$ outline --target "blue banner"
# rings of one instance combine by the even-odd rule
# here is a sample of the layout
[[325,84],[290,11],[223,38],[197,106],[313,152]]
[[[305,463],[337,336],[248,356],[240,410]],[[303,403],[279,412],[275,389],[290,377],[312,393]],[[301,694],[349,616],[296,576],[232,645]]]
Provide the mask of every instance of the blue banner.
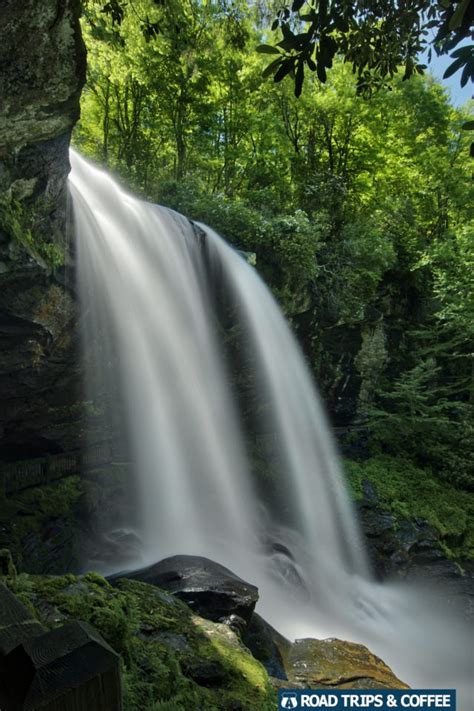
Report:
[[391,711],[395,709],[423,709],[451,711],[456,711],[456,693],[454,689],[442,690],[359,690],[352,689],[342,690],[311,690],[290,689],[279,691],[279,709],[298,711],[305,709],[331,709],[335,711],[341,711],[347,709],[359,709],[385,711]]

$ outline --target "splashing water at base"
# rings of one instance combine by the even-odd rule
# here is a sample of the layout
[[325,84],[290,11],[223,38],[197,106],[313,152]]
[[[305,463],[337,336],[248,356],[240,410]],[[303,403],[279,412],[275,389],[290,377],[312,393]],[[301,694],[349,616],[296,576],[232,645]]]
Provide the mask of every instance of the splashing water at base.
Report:
[[[330,433],[309,373],[294,338],[270,292],[252,267],[214,232],[203,225],[196,226],[175,212],[143,202],[123,192],[111,177],[72,151],[70,184],[76,225],[78,283],[85,315],[85,344],[95,351],[90,375],[91,387],[112,402],[110,418],[117,416],[122,402],[124,427],[134,466],[135,515],[121,524],[138,535],[139,551],[134,562],[136,568],[175,554],[203,555],[216,560],[260,588],[259,613],[288,638],[335,636],[364,643],[391,665],[398,676],[414,686],[440,688],[456,687],[461,698],[460,711],[467,711],[472,658],[470,637],[465,625],[420,588],[378,583],[372,579],[354,514],[343,483]],[[264,446],[265,475],[253,464],[257,440]],[[242,404],[254,398],[254,412],[245,426]],[[111,567],[124,568],[119,555]]]

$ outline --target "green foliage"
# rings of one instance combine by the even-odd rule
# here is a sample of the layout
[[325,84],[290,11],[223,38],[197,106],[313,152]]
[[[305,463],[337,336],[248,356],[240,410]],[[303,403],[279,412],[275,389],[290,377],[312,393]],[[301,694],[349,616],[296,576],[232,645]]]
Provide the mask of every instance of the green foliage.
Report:
[[0,197],[0,229],[10,237],[16,245],[24,249],[37,262],[47,267],[52,271],[64,263],[64,255],[62,250],[55,244],[38,237],[35,228],[35,215],[39,211],[38,206],[29,210],[20,201],[4,195]]
[[[0,525],[9,526],[9,539],[8,544],[15,562],[20,570],[23,566],[23,552],[25,548],[25,541],[28,536],[34,536],[41,537],[44,527],[48,521],[62,519],[65,529],[73,530],[76,507],[84,491],[83,484],[78,476],[69,476],[57,482],[28,488],[18,494],[4,498],[0,495]],[[41,569],[43,562],[34,560],[30,549],[30,557],[29,564],[31,569]],[[66,545],[66,556],[68,555]]]
[[[385,382],[376,389],[375,403],[367,407],[368,423],[374,442],[395,454],[402,452],[422,463],[431,465],[440,477],[455,483],[460,486],[474,491],[474,457],[472,449],[472,435],[474,431],[474,409],[471,402],[458,397],[471,387],[470,381],[463,383],[458,380],[463,370],[447,379],[442,367],[433,356],[429,356],[404,372],[391,383]],[[438,362],[443,362],[443,348],[437,351]],[[458,354],[458,366],[462,366],[462,359]],[[456,355],[451,350],[450,360]]]
[[[275,46],[261,45],[257,51],[279,55],[266,70],[278,82],[290,74],[294,82],[296,97],[300,96],[306,68],[316,73],[320,82],[324,83],[337,55],[343,56],[357,76],[358,90],[367,94],[393,76],[402,68],[404,81],[415,73],[422,74],[427,67],[417,59],[433,43],[437,54],[450,52],[461,40],[470,37],[474,13],[469,0],[453,0],[434,4],[429,0],[422,0],[412,5],[393,1],[381,3],[374,0],[367,2],[341,2],[337,0],[294,0],[291,5],[285,5],[279,10],[272,27],[282,37]],[[456,49],[450,56],[455,60],[444,74],[447,78],[462,68],[461,85],[465,85],[469,78],[474,81],[474,44]]]
[[268,211],[257,209],[243,200],[235,198],[231,199],[221,194],[206,196],[197,194],[185,184],[182,188],[176,182],[162,186],[159,197],[160,202],[179,211],[184,212],[193,220],[209,224],[238,248],[256,253],[258,264],[284,303],[294,297],[296,293],[313,281],[317,273],[316,251],[326,233],[326,226],[323,220],[310,220],[304,210],[297,210],[291,214],[273,215]]
[[405,518],[420,518],[426,521],[436,529],[447,552],[453,557],[463,559],[474,557],[474,493],[463,492],[446,482],[440,482],[430,469],[417,467],[409,459],[379,455],[364,462],[346,461],[345,465],[350,485],[356,499],[362,498],[362,485],[365,479],[374,485],[383,504],[396,515]]
[[[403,80],[409,79],[414,73],[422,74],[426,67],[417,60],[419,56],[432,43],[438,55],[454,49],[461,40],[470,37],[474,12],[468,0],[452,0],[436,4],[423,0],[412,7],[395,1],[380,3],[375,0],[368,2],[342,2],[338,0],[293,0],[292,4],[280,7],[271,29],[279,32],[282,38],[274,45],[260,44],[256,51],[274,58],[264,72],[264,76],[272,75],[276,83],[288,75],[293,78],[297,98],[301,93],[306,69],[316,73],[319,81],[324,83],[337,55],[343,56],[357,74],[359,91],[369,93],[403,67]],[[176,55],[183,51],[180,35],[193,28],[193,17],[186,13],[186,3],[157,1],[145,4],[139,0],[131,0],[127,3],[117,0],[89,0],[90,7],[99,6],[102,13],[110,16],[113,28],[121,27],[127,17],[127,4],[135,16],[140,31],[146,43],[169,34],[169,13],[174,17],[173,48]],[[460,84],[464,87],[469,79],[474,80],[474,45],[457,48],[450,56],[454,61],[445,72],[445,78],[462,69]],[[231,36],[234,46],[240,46],[246,40],[246,32],[242,25],[238,5],[222,3],[217,6],[227,19],[235,32]]]

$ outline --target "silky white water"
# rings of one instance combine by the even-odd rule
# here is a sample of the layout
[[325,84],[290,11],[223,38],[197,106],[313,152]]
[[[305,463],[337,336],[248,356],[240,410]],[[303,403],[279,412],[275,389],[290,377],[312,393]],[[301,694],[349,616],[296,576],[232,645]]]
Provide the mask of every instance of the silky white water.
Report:
[[[109,175],[71,151],[70,187],[75,217],[78,282],[84,313],[85,347],[94,350],[89,376],[93,389],[109,401],[110,417],[119,419],[135,467],[131,490],[135,515],[121,525],[136,537],[135,568],[175,554],[200,554],[216,560],[260,588],[259,613],[288,638],[334,636],[364,643],[391,665],[398,677],[417,687],[456,688],[467,698],[473,656],[467,628],[421,590],[393,584],[379,584],[372,579],[355,517],[344,486],[332,440],[309,371],[281,311],[255,270],[213,231],[201,225],[197,229],[184,217],[126,194]],[[105,573],[125,567],[119,556],[112,563],[94,562]],[[246,396],[255,403],[250,426],[241,408]],[[245,379],[250,396],[239,395],[238,377]],[[228,318],[233,328],[224,327]]]

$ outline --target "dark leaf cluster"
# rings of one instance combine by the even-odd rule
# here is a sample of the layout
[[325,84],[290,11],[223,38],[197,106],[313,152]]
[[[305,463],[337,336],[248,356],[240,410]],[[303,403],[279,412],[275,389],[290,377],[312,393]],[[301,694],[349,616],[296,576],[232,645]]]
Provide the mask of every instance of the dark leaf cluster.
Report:
[[[422,74],[427,66],[417,61],[420,54],[432,44],[438,54],[450,52],[462,41],[471,35],[474,21],[474,4],[468,0],[407,0],[403,2],[396,0],[295,0],[278,11],[271,30],[280,32],[283,38],[273,46],[263,45],[258,51],[280,55],[267,68],[263,74],[273,76],[276,83],[288,75],[294,80],[296,97],[300,95],[306,68],[317,74],[319,80],[324,83],[336,53],[351,63],[358,80],[359,93],[367,94],[382,85],[403,67],[403,78],[407,79],[415,73]],[[458,48],[451,56],[455,60],[446,72],[447,77],[462,69],[461,86],[474,79],[474,44]]]

